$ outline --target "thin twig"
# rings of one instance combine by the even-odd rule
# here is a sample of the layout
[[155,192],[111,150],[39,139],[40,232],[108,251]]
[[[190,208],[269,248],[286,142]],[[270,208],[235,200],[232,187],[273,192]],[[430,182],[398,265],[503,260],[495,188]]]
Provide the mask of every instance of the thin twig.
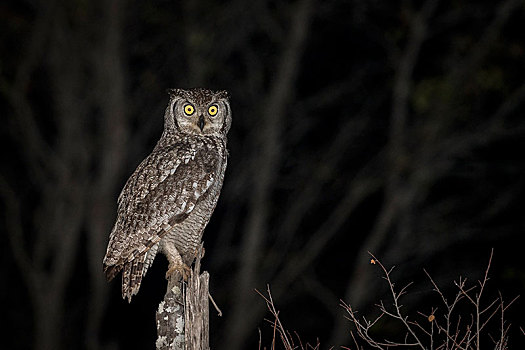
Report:
[[208,295],[209,299],[212,303],[212,304],[218,313],[218,316],[221,317],[222,317],[222,312],[219,307],[218,307],[211,294],[209,292]]

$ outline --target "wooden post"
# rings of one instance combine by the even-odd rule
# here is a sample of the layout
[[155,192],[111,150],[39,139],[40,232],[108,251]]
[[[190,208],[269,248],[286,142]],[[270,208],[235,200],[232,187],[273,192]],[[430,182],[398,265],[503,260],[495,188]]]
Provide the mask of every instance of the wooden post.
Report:
[[195,266],[190,276],[186,290],[185,301],[185,341],[187,345],[187,349],[204,350],[209,350],[209,274],[206,270],[200,275],[200,252],[202,252],[202,245]]
[[201,243],[199,248],[199,252],[193,269],[187,283],[183,282],[178,274],[174,274],[169,278],[167,290],[164,299],[159,305],[156,315],[157,336],[156,347],[157,350],[209,350],[209,306],[208,302],[209,294],[209,273],[205,271],[201,274],[200,271],[200,263],[202,256],[203,248]]

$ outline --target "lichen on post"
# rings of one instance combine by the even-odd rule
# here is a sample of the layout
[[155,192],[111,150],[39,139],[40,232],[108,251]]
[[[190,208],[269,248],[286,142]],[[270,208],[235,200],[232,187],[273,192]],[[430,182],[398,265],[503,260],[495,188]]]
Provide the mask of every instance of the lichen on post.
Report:
[[209,349],[209,306],[208,302],[209,294],[209,274],[205,270],[201,275],[200,270],[200,261],[202,257],[203,248],[201,243],[194,267],[187,282],[183,282],[180,274],[174,274],[170,276],[166,293],[163,300],[159,305],[156,315],[157,336],[156,349],[159,350]]

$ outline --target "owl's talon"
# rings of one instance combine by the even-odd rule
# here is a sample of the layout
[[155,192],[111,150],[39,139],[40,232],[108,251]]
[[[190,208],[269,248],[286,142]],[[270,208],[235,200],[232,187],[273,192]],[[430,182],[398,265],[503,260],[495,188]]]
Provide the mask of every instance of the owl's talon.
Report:
[[190,267],[183,263],[179,264],[170,265],[167,272],[166,273],[165,277],[166,279],[170,279],[170,278],[173,274],[178,272],[182,277],[184,281],[187,281],[190,275],[191,275],[191,271]]

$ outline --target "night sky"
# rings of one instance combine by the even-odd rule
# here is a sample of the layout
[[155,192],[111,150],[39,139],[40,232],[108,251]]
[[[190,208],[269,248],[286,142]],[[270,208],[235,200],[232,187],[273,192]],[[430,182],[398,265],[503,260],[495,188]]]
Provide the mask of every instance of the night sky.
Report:
[[[477,296],[492,255],[479,307],[492,306],[481,318],[497,311],[481,332],[482,349],[493,349],[501,334],[500,295],[505,306],[521,294],[503,314],[505,338],[509,349],[525,349],[523,236],[525,228],[525,7],[523,0],[477,1],[386,1],[344,0],[244,1],[7,0],[0,5],[0,96],[2,166],[0,170],[0,297],[3,313],[1,349],[153,349],[156,337],[155,312],[166,291],[167,259],[159,254],[130,305],[121,298],[120,277],[107,284],[101,267],[116,212],[117,197],[127,178],[154,147],[162,131],[168,88],[202,87],[229,90],[234,121],[228,136],[229,161],[221,197],[203,237],[206,253],[201,266],[210,273],[210,292],[224,314],[219,318],[211,308],[210,343],[212,349],[259,349],[259,330],[263,347],[271,348],[273,319],[261,295],[270,289],[280,320],[297,346],[320,343],[320,349],[357,348],[351,337],[357,333],[342,302],[371,320],[379,315],[381,300],[389,311],[394,310],[391,293],[380,264],[388,270],[396,291],[410,284],[400,301],[402,313],[425,328],[444,322],[447,309],[433,282],[448,302],[454,299],[462,275],[471,296]],[[385,314],[369,332],[376,341],[402,341],[407,327]],[[467,327],[476,311],[464,296],[452,312],[452,323],[461,318],[461,327]],[[430,338],[418,330],[428,349]],[[435,334],[435,346],[445,338]],[[365,350],[371,345],[357,340]],[[277,348],[285,348],[277,338]]]

